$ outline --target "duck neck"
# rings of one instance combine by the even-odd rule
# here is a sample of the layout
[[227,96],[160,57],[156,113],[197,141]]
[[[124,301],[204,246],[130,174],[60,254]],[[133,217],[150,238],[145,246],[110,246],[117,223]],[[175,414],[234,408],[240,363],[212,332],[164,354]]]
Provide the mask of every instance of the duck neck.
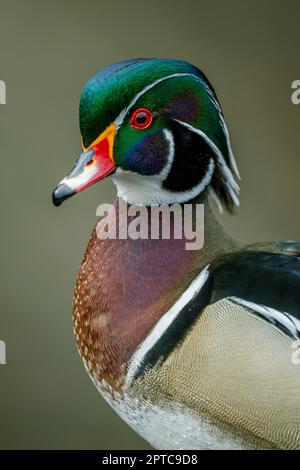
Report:
[[220,254],[234,251],[240,247],[240,243],[234,239],[225,231],[213,212],[207,198],[200,197],[192,201],[193,206],[200,204],[204,204],[204,244],[202,249],[197,252],[198,256],[197,257],[200,268],[203,267]]

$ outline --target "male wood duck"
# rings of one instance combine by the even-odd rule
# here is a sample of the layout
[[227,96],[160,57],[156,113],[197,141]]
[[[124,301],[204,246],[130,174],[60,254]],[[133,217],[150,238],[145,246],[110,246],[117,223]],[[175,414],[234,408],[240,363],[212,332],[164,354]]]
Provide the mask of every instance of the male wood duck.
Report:
[[238,204],[238,173],[223,115],[214,90],[202,72],[194,66],[183,61],[162,59],[138,59],[121,62],[106,68],[87,82],[83,89],[80,102],[81,154],[71,173],[60,182],[53,194],[54,204],[58,206],[66,199],[109,175],[117,187],[118,201],[124,200],[128,206],[144,207],[148,211],[159,204],[205,204],[205,242],[201,249],[187,251],[184,238],[152,239],[99,239],[95,226],[80,269],[75,292],[73,316],[76,341],[87,371],[100,392],[123,419],[157,449],[300,449],[300,365],[297,359],[300,330],[300,243],[287,241],[246,246],[235,241],[225,233],[211,211],[208,199],[232,212]]

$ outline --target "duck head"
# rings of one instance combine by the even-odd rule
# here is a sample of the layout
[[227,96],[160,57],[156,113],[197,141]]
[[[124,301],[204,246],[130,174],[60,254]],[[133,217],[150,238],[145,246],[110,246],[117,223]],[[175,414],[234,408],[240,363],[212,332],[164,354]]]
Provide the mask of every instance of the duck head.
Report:
[[230,212],[239,203],[237,195],[239,189],[234,174],[239,175],[231,149],[228,133],[221,109],[214,91],[204,74],[196,67],[183,61],[164,59],[137,59],[119,63],[106,68],[87,82],[82,91],[80,102],[80,126],[82,141],[82,148],[80,156],[72,171],[62,180],[53,193],[53,203],[58,206],[66,199],[111,174],[118,191],[118,196],[133,204],[142,205],[183,203],[208,192],[221,209],[223,203]]

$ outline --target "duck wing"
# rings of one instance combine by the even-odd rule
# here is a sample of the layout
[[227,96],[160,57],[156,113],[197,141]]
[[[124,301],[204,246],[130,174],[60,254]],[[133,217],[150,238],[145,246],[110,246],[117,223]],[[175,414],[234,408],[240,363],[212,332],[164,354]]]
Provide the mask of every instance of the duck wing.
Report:
[[[224,448],[225,443],[234,447],[300,449],[300,319],[300,269],[299,244],[295,242],[276,242],[271,244],[253,245],[239,251],[218,258],[199,275],[185,293],[165,315],[173,315],[172,322],[164,320],[161,325],[169,325],[163,330],[154,331],[156,340],[144,356],[135,379],[153,402],[159,402],[166,397],[180,409],[197,414],[199,426],[192,431],[191,442],[199,441],[199,448]],[[189,438],[180,443],[185,448],[189,447]],[[191,296],[186,294],[192,289]]]

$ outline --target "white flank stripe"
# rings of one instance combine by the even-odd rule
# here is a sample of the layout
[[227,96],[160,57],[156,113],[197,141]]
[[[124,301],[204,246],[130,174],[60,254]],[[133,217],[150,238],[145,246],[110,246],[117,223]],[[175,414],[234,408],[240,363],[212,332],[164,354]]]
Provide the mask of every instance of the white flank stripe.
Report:
[[193,281],[187,289],[176,302],[160,319],[143,342],[141,343],[131,360],[126,377],[126,385],[129,386],[140,366],[143,360],[146,355],[163,335],[185,306],[199,293],[209,276],[209,266],[208,264]]
[[299,338],[300,328],[300,321],[286,312],[282,312],[266,306],[258,304],[233,296],[234,297],[229,297],[229,300],[249,308],[255,311],[260,314],[267,319],[272,323],[277,322],[286,328],[295,338]]

